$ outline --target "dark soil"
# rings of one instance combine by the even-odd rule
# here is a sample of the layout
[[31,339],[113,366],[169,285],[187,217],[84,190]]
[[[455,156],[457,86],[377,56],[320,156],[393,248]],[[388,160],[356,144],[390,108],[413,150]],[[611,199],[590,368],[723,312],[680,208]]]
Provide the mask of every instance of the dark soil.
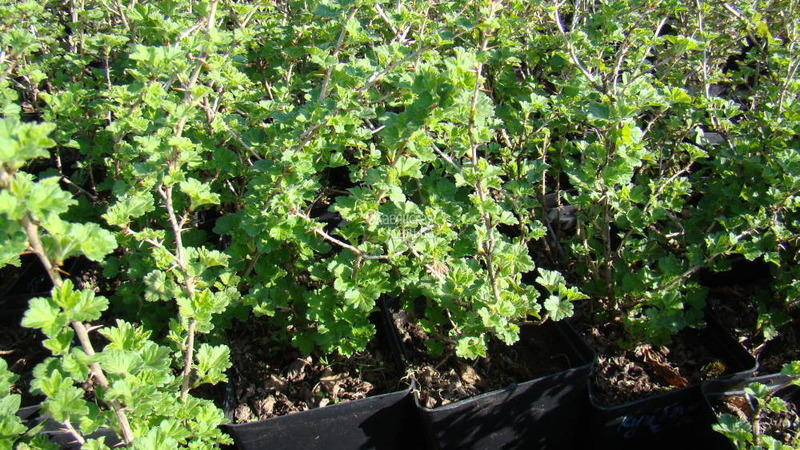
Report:
[[11,393],[21,394],[21,407],[36,405],[42,401],[44,397],[34,395],[29,392],[35,366],[51,355],[50,351],[44,348],[41,344],[43,337],[39,330],[28,329],[17,326],[0,326],[0,353],[7,363],[9,370],[17,375],[18,379],[11,389]]
[[264,318],[255,318],[243,323],[238,323],[228,331],[228,344],[231,350],[231,359],[235,383],[232,417],[234,424],[269,418],[394,391],[404,388],[394,367],[377,344],[368,346],[367,350],[347,358],[337,355],[322,356],[317,354],[304,355],[290,345],[277,345],[270,336],[269,327]]
[[624,348],[619,343],[626,335],[621,323],[611,323],[599,325],[584,322],[576,327],[597,354],[598,363],[592,377],[592,392],[596,402],[606,406],[613,406],[637,400],[658,393],[668,391],[698,383],[703,380],[728,374],[730,370],[723,361],[719,359],[709,347],[699,330],[685,329],[674,336],[672,344],[668,346],[656,346],[649,344],[639,344],[631,348]]
[[[800,437],[800,404],[796,401],[786,401],[786,411],[778,412],[774,412],[766,409],[761,411],[759,418],[761,434],[770,436],[791,447],[795,444],[795,438]],[[744,396],[727,397],[723,403],[716,408],[716,412],[720,415],[724,413],[730,414],[742,420],[748,421],[752,424],[751,419],[753,415],[753,409]]]
[[[34,255],[26,254],[21,257],[22,263],[21,267],[7,266],[0,271],[0,325],[0,354],[6,362],[10,371],[19,377],[12,389],[12,393],[21,394],[21,406],[31,406],[41,402],[44,397],[35,395],[29,392],[35,366],[52,354],[42,346],[44,336],[40,331],[21,327],[21,321],[31,298],[38,296],[48,296],[52,285],[48,276],[42,265]],[[86,282],[87,260],[72,258],[64,265],[63,274],[73,279],[78,286],[92,286]]]
[[709,303],[723,327],[729,330],[734,336],[759,361],[758,374],[768,374],[780,372],[784,364],[796,360],[800,360],[800,311],[795,310],[790,313],[791,322],[780,327],[778,335],[773,339],[765,341],[763,334],[757,331],[758,312],[753,301],[757,288],[753,286],[730,285],[712,290]]
[[392,316],[401,337],[408,364],[407,374],[414,377],[418,384],[421,405],[430,408],[440,406],[497,389],[501,389],[511,384],[524,382],[565,370],[575,366],[578,362],[569,360],[572,352],[556,330],[548,326],[526,325],[521,328],[520,340],[510,347],[496,339],[490,340],[486,357],[480,357],[473,361],[456,357],[453,349],[440,356],[431,355],[424,343],[429,336],[404,312],[395,312]]

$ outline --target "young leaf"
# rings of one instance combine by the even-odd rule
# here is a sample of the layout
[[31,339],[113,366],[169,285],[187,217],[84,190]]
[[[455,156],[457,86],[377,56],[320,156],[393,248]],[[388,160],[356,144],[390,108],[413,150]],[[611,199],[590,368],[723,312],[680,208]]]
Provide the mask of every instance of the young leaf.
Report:
[[61,309],[53,303],[52,299],[37,297],[30,301],[28,310],[25,313],[22,320],[22,327],[41,329],[48,337],[54,337],[58,335],[63,327],[65,327],[69,322],[68,318],[63,314],[61,314]]
[[562,300],[559,296],[551,295],[544,301],[544,307],[551,319],[555,321],[558,321],[572,316],[574,311],[574,305],[568,300]]
[[198,179],[191,178],[190,179],[180,182],[180,190],[190,198],[190,208],[194,210],[201,206],[208,204],[218,205],[220,201],[220,194],[212,193],[210,185],[201,183]]
[[204,343],[199,348],[197,352],[197,364],[196,366],[199,383],[208,383],[215,384],[222,381],[228,381],[224,372],[231,366],[230,357],[230,351],[228,347],[223,345],[213,346]]

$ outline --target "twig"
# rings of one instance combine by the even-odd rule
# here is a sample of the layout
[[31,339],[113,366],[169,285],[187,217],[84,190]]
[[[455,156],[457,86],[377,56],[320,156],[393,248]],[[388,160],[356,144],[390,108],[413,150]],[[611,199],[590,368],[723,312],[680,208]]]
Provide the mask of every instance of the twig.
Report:
[[601,92],[605,92],[604,88],[596,80],[592,74],[588,71],[580,60],[563,26],[560,16],[558,7],[556,7],[554,13],[554,19],[561,35],[564,40],[573,63],[578,67],[581,72],[595,89]]
[[[63,285],[63,281],[57,268],[52,262],[45,251],[39,236],[38,226],[25,214],[22,218],[22,224],[27,234],[31,250],[42,263],[54,286],[59,288]],[[122,406],[118,401],[114,400],[109,402],[117,418],[125,443],[130,444],[134,438],[129,422]],[[74,330],[77,337],[85,354],[90,357],[94,356],[95,352],[89,336],[89,332],[84,324],[75,320],[71,320],[70,324]],[[89,364],[90,371],[101,387],[105,390],[109,389],[110,385],[99,363],[95,362]]]
[[347,33],[347,23],[354,18],[359,6],[352,8],[343,25],[337,40],[332,57],[334,61],[327,69],[323,80],[318,99],[318,102],[322,102],[327,97],[329,84],[333,71],[338,62],[338,57],[343,45],[345,37]]

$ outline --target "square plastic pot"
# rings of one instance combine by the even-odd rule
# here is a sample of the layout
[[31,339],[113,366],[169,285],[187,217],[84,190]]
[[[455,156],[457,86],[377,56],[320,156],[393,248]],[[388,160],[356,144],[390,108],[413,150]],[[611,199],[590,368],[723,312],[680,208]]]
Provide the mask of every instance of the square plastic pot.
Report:
[[[771,374],[732,380],[711,380],[703,383],[701,389],[705,401],[706,411],[709,420],[713,423],[717,421],[715,406],[723,402],[728,397],[745,397],[744,390],[750,383],[759,383],[766,386],[771,393],[787,401],[797,402],[800,398],[800,387],[789,384],[792,378],[782,373]],[[715,448],[723,450],[735,450],[733,443],[721,434],[715,432],[718,443]]]
[[488,450],[530,448],[543,449],[555,449],[572,448],[575,443],[575,428],[582,420],[588,406],[586,390],[591,366],[595,359],[594,353],[568,324],[561,322],[549,322],[543,325],[526,325],[521,328],[521,340],[523,344],[530,327],[547,327],[562,338],[570,351],[562,356],[569,360],[571,368],[559,372],[435,408],[424,408],[417,402],[426,430],[429,447],[442,450],[461,449]]
[[[714,448],[715,443],[720,442],[711,428],[712,421],[707,412],[701,389],[702,382],[635,401],[613,406],[604,406],[598,403],[591,382],[589,386],[589,397],[592,407],[590,424],[584,446],[600,441],[604,447],[619,449],[675,449],[685,445],[697,448]],[[715,320],[709,319],[701,337],[733,373],[718,379],[739,380],[753,375],[757,366],[755,359]]]
[[347,402],[254,422],[223,426],[223,429],[233,437],[236,447],[242,449],[295,450],[299,449],[342,450],[364,449],[393,450],[420,448],[419,433],[414,432],[417,417],[411,387],[405,390]]

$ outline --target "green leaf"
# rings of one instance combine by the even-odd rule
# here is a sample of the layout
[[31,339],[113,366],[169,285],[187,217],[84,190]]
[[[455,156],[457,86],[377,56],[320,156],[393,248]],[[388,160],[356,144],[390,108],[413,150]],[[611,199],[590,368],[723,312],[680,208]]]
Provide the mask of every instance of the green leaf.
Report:
[[81,252],[88,258],[95,261],[102,262],[106,256],[116,249],[117,243],[113,233],[107,230],[103,229],[96,223],[89,223],[85,224],[71,224],[69,232],[73,239],[78,242]]
[[73,387],[74,381],[71,377],[65,377],[57,367],[59,363],[57,359],[53,358],[48,358],[43,362],[36,366],[34,370],[34,378],[31,384],[31,392],[36,393],[41,393],[48,397],[54,397],[57,392]]
[[104,348],[111,349],[139,351],[144,346],[147,340],[150,335],[150,331],[140,328],[117,318],[115,327],[108,327],[99,330],[99,333],[108,339],[110,343]]
[[68,318],[72,320],[81,321],[92,321],[100,318],[102,312],[108,308],[108,300],[104,297],[95,295],[94,291],[90,289],[83,289],[75,292],[72,280],[65,280],[60,288],[54,288],[52,292],[52,302],[62,308]]
[[417,179],[422,178],[421,167],[421,161],[415,158],[401,156],[395,163],[395,168],[399,177],[408,177]]
[[536,279],[536,283],[540,284],[552,293],[557,292],[559,287],[565,284],[566,282],[563,276],[559,272],[555,271],[547,270],[540,268],[538,270],[539,275]]
[[194,210],[201,206],[209,204],[217,205],[220,201],[220,194],[212,193],[210,185],[201,183],[198,179],[190,178],[180,183],[180,190],[190,198],[190,208]]
[[204,343],[197,349],[197,366],[196,364],[197,375],[200,383],[208,383],[215,384],[222,381],[228,381],[224,372],[231,366],[230,357],[230,351],[228,347],[224,345],[214,346]]
[[61,309],[53,303],[52,299],[37,297],[30,301],[28,310],[25,313],[22,320],[22,327],[40,329],[49,337],[56,337],[61,331],[69,322],[67,316],[61,313]]
[[25,165],[28,160],[49,156],[47,149],[55,145],[55,142],[47,136],[55,129],[55,125],[51,123],[21,123],[17,118],[2,118],[0,122],[0,165],[5,165],[13,170],[17,169]]
[[108,210],[103,216],[109,225],[116,226],[125,227],[133,220],[155,210],[152,194],[146,191],[139,191],[130,195],[126,194],[121,196]]
[[42,342],[43,346],[51,351],[55,355],[63,355],[68,353],[71,347],[72,340],[74,337],[74,331],[68,327],[64,327],[59,334],[54,337],[47,339]]
[[88,403],[83,399],[84,392],[81,388],[71,386],[65,386],[58,390],[43,403],[43,409],[49,413],[55,421],[62,423],[69,420],[83,416],[89,413]]
[[713,430],[718,432],[724,435],[728,438],[733,441],[738,448],[747,443],[752,443],[753,438],[750,425],[747,421],[739,420],[731,414],[723,414],[719,419],[717,424],[712,425]]
[[472,359],[486,355],[486,345],[483,339],[471,336],[469,337],[463,337],[458,339],[456,345],[456,355],[463,358]]
[[551,319],[557,321],[573,316],[574,309],[573,304],[568,300],[563,300],[557,296],[551,295],[544,301],[544,307]]
[[115,348],[109,348],[107,347],[99,354],[102,365],[104,371],[111,374],[128,375],[132,375],[139,371],[143,364],[142,358],[136,351],[119,350]]

